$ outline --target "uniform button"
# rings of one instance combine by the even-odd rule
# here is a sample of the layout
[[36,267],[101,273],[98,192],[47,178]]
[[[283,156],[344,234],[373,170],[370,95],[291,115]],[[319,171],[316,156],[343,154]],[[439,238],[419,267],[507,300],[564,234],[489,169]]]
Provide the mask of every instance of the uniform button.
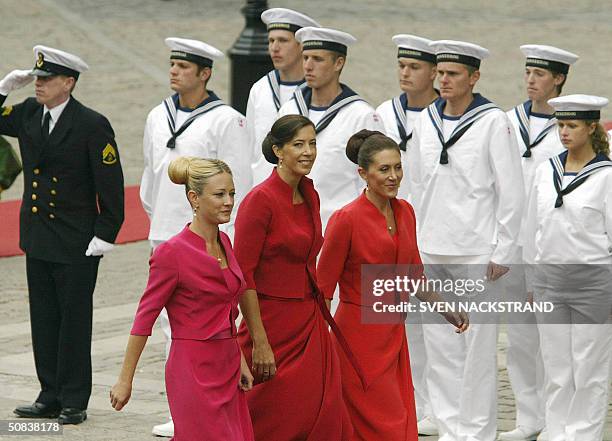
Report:
[[36,175],[40,174],[40,170],[37,168],[36,167],[33,171],[34,174]]
[[56,183],[58,182],[58,181],[57,177],[52,177],[52,181]]
[[31,210],[32,212],[33,213],[37,213],[38,209],[35,205],[34,208],[33,206]]
[[33,183],[32,181],[32,186],[33,188],[37,188],[38,186],[38,184],[35,180]]
[[49,205],[51,207],[55,207],[55,204],[52,202],[50,202]]
[[32,200],[36,200],[37,199],[37,195],[36,194],[32,194],[31,196]]
[[55,215],[53,214],[49,214],[49,218],[52,219],[56,218],[55,217]]
[[53,189],[50,191],[51,195],[56,195],[56,190]]

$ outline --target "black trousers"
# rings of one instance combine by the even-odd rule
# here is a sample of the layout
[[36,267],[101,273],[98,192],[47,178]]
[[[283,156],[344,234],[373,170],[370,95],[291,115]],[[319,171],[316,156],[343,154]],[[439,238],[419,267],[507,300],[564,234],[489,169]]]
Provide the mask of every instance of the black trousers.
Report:
[[29,294],[30,318],[35,365],[41,388],[37,401],[45,404],[86,409],[91,393],[92,383],[91,350],[93,295],[97,277],[99,258],[92,258],[90,262],[82,264],[62,264],[26,257],[26,265]]

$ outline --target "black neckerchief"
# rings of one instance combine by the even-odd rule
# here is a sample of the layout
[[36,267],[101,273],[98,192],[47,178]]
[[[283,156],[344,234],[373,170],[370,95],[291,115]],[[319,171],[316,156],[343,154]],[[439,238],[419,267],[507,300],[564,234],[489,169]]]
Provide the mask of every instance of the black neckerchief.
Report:
[[568,154],[568,151],[565,151],[560,154],[549,159],[553,169],[553,180],[555,189],[557,193],[557,197],[555,203],[555,208],[560,208],[563,204],[563,196],[570,193],[585,182],[589,176],[606,167],[612,166],[612,161],[602,153],[598,153],[589,163],[587,163],[566,187],[562,188],[565,166]]
[[[356,101],[365,101],[358,94],[342,83],[341,86],[342,91],[332,102],[325,112],[320,121],[316,125],[315,130],[317,134],[326,128],[332,121],[341,109]],[[303,116],[308,117],[311,105],[312,93],[312,89],[307,86],[295,89],[293,97],[296,103],[299,113]]]
[[448,154],[447,150],[455,144],[467,131],[476,121],[489,112],[498,108],[497,106],[476,92],[472,101],[464,113],[460,118],[458,124],[453,131],[448,141],[444,141],[444,134],[442,126],[443,111],[446,105],[446,100],[440,97],[427,107],[428,113],[438,135],[442,148],[440,156],[440,164],[448,164]]
[[171,137],[167,142],[167,147],[173,149],[176,145],[176,139],[198,118],[204,114],[220,106],[227,105],[212,91],[207,91],[209,95],[206,99],[199,104],[196,108],[192,110],[190,115],[182,124],[180,128],[176,129],[176,119],[177,111],[181,109],[179,105],[179,95],[175,94],[167,98],[163,101],[166,111],[168,125],[171,133]]
[[548,122],[533,142],[530,142],[530,118],[532,107],[532,101],[528,100],[522,104],[515,107],[515,113],[517,117],[519,126],[519,130],[526,149],[522,156],[529,159],[532,156],[531,149],[539,144],[556,125],[557,119],[553,116]]

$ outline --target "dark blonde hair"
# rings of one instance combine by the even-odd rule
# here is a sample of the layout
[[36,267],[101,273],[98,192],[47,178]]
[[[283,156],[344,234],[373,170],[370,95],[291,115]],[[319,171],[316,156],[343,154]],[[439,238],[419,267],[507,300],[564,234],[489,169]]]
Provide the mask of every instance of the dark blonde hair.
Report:
[[280,118],[275,122],[262,143],[262,152],[266,160],[273,164],[278,164],[278,159],[273,150],[273,146],[275,145],[279,148],[283,148],[283,145],[291,141],[303,127],[310,126],[314,129],[314,123],[305,117],[300,115],[287,115]]
[[595,120],[586,120],[585,122],[589,127],[592,123],[596,125],[594,132],[590,136],[591,141],[593,150],[597,154],[601,153],[609,157],[610,153],[608,134],[604,128],[599,121]]
[[349,160],[354,163],[367,170],[371,163],[375,154],[384,150],[396,150],[399,154],[400,148],[396,142],[379,131],[373,131],[364,129],[351,136],[346,147],[346,154]]
[[168,174],[171,181],[176,184],[185,185],[186,193],[193,190],[196,194],[200,195],[209,178],[222,173],[232,174],[231,170],[227,164],[221,160],[193,157],[179,157],[170,162],[168,169]]

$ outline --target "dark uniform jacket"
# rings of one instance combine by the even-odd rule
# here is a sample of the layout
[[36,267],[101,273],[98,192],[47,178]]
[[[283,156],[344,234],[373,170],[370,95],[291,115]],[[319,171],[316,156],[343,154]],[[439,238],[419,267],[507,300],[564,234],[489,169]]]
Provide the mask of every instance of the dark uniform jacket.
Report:
[[[85,256],[85,251],[94,235],[107,242],[114,242],[124,218],[123,175],[113,130],[108,120],[102,115],[86,107],[71,97],[45,143],[42,132],[43,106],[32,97],[14,106],[0,107],[0,134],[18,138],[23,165],[24,179],[24,190],[20,216],[20,247],[30,257],[58,263],[78,263],[91,258]],[[0,106],[6,97],[0,96]]]

